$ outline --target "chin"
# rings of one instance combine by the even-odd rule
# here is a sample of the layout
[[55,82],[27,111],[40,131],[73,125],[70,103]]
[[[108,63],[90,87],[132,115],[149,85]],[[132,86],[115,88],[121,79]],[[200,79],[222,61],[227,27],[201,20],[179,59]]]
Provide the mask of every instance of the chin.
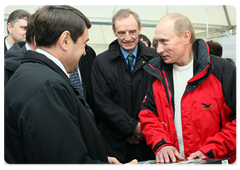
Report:
[[173,64],[173,62],[172,61],[167,59],[163,59],[166,64]]
[[123,46],[123,48],[127,51],[133,51],[135,48],[135,46]]

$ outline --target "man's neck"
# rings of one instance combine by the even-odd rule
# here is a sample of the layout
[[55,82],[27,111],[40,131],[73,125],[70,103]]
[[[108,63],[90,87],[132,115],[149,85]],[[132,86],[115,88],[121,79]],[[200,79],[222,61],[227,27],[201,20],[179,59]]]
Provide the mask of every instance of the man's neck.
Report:
[[33,50],[31,51],[35,51],[36,49],[36,45],[33,43],[28,43],[29,47]]
[[16,42],[12,37],[11,35],[8,35],[6,39],[8,44],[11,46]]
[[194,56],[194,53],[191,47],[188,51],[190,51],[186,53],[185,56],[183,56],[181,61],[174,63],[175,65],[179,66],[183,66],[187,65],[192,61]]

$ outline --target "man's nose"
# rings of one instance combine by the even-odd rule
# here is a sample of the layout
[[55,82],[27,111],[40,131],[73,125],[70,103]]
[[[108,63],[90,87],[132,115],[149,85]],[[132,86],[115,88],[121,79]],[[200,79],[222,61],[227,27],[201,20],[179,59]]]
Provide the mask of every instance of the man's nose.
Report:
[[131,40],[131,36],[129,32],[126,32],[124,39],[127,40]]
[[163,45],[159,43],[158,44],[157,49],[157,53],[159,53],[159,54],[163,53],[164,49],[163,50]]

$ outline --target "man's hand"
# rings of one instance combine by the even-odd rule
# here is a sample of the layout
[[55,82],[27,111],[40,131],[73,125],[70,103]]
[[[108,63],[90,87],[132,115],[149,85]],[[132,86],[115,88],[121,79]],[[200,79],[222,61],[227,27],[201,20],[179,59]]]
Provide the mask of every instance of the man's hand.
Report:
[[127,139],[127,141],[131,144],[139,144],[139,142],[144,138],[140,139],[139,139],[132,135],[133,136],[129,136]]
[[137,139],[142,139],[143,138],[143,134],[141,133],[140,122],[138,122],[138,123],[133,130],[132,133]]
[[156,155],[156,162],[159,163],[169,163],[171,159],[172,162],[176,162],[176,160],[184,160],[184,157],[182,157],[175,147],[171,146],[167,146],[163,147],[162,149],[160,149]]
[[189,154],[191,155],[187,158],[188,160],[200,158],[202,159],[207,157],[200,151],[196,151],[196,152]]
[[[108,160],[109,164],[123,164],[121,163],[116,159],[118,158],[112,157],[108,157]],[[133,160],[125,164],[137,164],[138,163],[137,159],[133,159]]]
[[136,159],[134,159],[130,162],[124,164],[137,164],[138,162],[138,160]]
[[114,157],[108,157],[108,160],[109,164],[122,164]]

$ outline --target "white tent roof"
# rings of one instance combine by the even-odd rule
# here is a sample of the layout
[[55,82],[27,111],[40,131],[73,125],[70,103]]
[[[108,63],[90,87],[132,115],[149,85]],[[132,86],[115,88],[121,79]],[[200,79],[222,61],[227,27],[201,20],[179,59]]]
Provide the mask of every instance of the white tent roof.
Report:
[[[113,15],[120,9],[125,8],[129,8],[133,11],[139,14],[143,27],[141,33],[145,35],[152,41],[155,33],[155,27],[161,17],[168,13],[177,12],[186,15],[192,22],[195,28],[195,32],[197,37],[202,38],[206,40],[231,34],[235,34],[236,28],[236,10],[234,6],[226,5],[171,5],[70,5],[78,9],[86,15],[90,20],[93,24],[91,29],[89,30],[89,34],[90,40],[88,44],[94,48],[97,54],[104,51],[108,46],[115,38],[112,31],[111,24],[111,20]],[[10,13],[17,9],[23,9],[33,13],[42,6],[38,5],[12,5],[6,7],[4,13],[6,19]],[[208,31],[207,28],[207,24],[208,26]]]

